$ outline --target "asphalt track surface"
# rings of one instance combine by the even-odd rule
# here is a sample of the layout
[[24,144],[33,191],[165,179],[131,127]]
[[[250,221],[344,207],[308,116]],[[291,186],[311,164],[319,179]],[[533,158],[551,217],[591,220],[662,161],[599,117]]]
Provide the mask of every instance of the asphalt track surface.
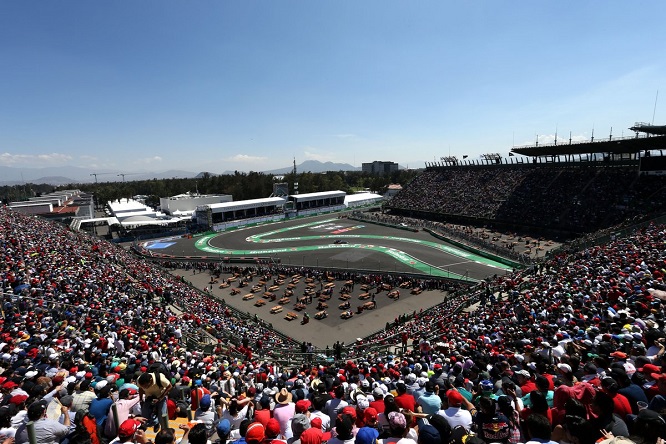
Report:
[[[282,265],[297,267],[327,267],[365,273],[380,272],[419,273],[435,276],[462,276],[477,280],[496,274],[503,274],[508,271],[506,267],[447,244],[422,231],[415,232],[328,215],[244,228],[204,237],[168,239],[143,243],[151,252],[165,255],[218,258],[240,256],[272,257],[280,260]],[[262,293],[249,300],[242,300],[242,296],[249,293],[249,287],[244,287],[239,295],[231,296],[231,289],[235,287],[220,288],[214,283],[211,293],[237,309],[257,316],[272,324],[274,328],[299,341],[310,342],[319,347],[331,345],[337,340],[348,343],[377,331],[400,315],[431,307],[443,301],[445,294],[439,291],[424,292],[419,295],[411,295],[409,290],[401,290],[399,300],[388,299],[386,291],[376,295],[377,309],[356,313],[357,306],[365,302],[357,297],[364,291],[357,285],[352,293],[351,306],[354,316],[347,320],[340,319],[339,289],[345,283],[338,281],[328,302],[328,318],[315,320],[317,299],[304,310],[310,315],[310,322],[304,325],[300,323],[303,311],[294,321],[284,320],[285,314],[293,310],[293,304],[285,305],[282,313],[272,315],[269,310],[278,303],[268,301],[266,305],[258,307],[254,305]],[[175,274],[182,275],[201,290],[210,285],[210,275],[203,273],[195,274],[176,269]],[[294,290],[292,301],[303,294],[305,284],[302,280]],[[283,294],[286,284],[275,292],[279,299]],[[336,240],[347,242],[343,244],[334,244]],[[220,282],[229,277],[222,275]]]

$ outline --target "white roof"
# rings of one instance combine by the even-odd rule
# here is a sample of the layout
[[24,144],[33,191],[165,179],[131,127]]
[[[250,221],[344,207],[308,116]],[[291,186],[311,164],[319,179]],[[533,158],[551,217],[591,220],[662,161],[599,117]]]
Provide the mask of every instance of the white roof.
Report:
[[348,195],[345,198],[345,204],[353,203],[358,202],[375,200],[379,200],[383,199],[383,196],[373,193],[356,193],[358,194]]
[[255,208],[269,206],[276,206],[283,205],[286,200],[280,197],[270,197],[268,198],[254,199],[232,202],[228,202],[209,204],[206,205],[214,212],[220,212],[233,211],[243,209]]
[[329,191],[312,193],[308,193],[295,195],[292,195],[289,197],[295,200],[307,201],[314,200],[337,197],[342,197],[346,195],[346,193],[342,191],[336,190],[338,191]]
[[132,199],[122,199],[118,201],[111,201],[107,203],[110,208],[113,213],[127,212],[133,212],[151,210],[146,205]]

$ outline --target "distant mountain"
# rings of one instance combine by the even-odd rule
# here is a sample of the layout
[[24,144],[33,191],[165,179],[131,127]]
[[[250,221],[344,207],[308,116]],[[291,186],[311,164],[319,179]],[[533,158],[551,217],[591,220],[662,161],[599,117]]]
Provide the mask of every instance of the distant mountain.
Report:
[[[346,163],[322,162],[314,160],[308,160],[296,166],[297,173],[307,172],[316,173],[320,173],[330,171],[358,171],[361,169]],[[289,166],[282,168],[266,171],[263,173],[272,174],[287,174],[293,172],[293,166]]]
[[[80,183],[136,181],[141,180],[182,178],[200,178],[207,173],[212,177],[221,174],[210,172],[194,172],[182,170],[170,170],[162,172],[144,172],[124,173],[124,177],[117,171],[106,169],[94,169],[69,166],[38,168],[19,168],[0,166],[0,186],[9,186],[27,183],[46,184],[57,186]],[[309,160],[297,165],[297,172],[302,173],[306,172],[319,173],[330,171],[357,171],[361,169],[345,163],[322,162],[313,160]],[[263,172],[267,174],[285,174],[293,172],[293,165],[282,168]],[[221,175],[233,175],[236,171],[224,171]]]
[[48,184],[57,186],[70,184],[100,182],[114,182],[142,180],[177,178],[194,178],[198,173],[181,170],[170,170],[162,172],[147,172],[127,173],[124,178],[119,172],[106,169],[94,169],[69,166],[38,168],[19,168],[0,166],[0,186],[9,186],[27,183]]

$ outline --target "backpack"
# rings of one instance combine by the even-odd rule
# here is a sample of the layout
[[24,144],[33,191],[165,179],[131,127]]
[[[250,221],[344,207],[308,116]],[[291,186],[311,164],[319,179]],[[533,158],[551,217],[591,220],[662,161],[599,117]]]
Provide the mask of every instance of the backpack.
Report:
[[163,362],[155,362],[149,366],[147,372],[154,375],[154,379],[158,387],[162,388],[161,378],[158,376],[161,374],[165,376],[167,380],[171,381],[172,376],[169,370]]

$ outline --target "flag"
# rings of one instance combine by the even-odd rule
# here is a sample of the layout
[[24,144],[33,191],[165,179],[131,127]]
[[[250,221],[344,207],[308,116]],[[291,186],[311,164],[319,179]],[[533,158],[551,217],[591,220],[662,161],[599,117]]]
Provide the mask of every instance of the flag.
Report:
[[469,158],[468,157],[468,155],[463,155],[463,159]]

